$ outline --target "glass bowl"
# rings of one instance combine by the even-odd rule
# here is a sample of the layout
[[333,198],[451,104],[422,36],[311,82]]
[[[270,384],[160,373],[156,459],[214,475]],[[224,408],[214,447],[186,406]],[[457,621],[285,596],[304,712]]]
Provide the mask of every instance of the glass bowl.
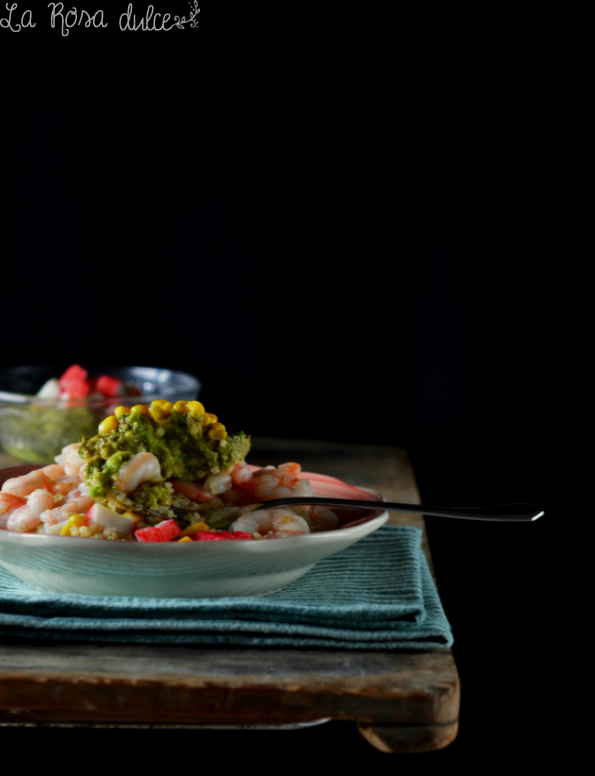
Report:
[[42,399],[35,395],[48,379],[61,377],[68,365],[50,366],[19,366],[0,370],[0,446],[15,459],[29,464],[49,464],[64,446],[96,433],[98,423],[119,405],[147,403],[157,399],[164,399],[172,402],[197,399],[202,386],[197,378],[187,373],[162,368],[144,367],[83,366],[91,376],[109,375],[120,379],[130,388],[134,389],[139,395],[104,399]]

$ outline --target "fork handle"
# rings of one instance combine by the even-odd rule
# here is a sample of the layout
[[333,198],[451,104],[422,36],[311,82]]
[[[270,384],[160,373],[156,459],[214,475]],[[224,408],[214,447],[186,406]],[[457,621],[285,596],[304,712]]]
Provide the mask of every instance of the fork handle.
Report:
[[531,504],[510,504],[495,506],[468,508],[435,507],[416,504],[408,504],[382,501],[345,499],[328,497],[297,497],[263,502],[259,507],[269,509],[283,506],[302,505],[313,505],[336,506],[370,508],[394,511],[411,512],[428,516],[434,516],[476,520],[494,521],[525,522],[535,521],[544,514],[542,510]]

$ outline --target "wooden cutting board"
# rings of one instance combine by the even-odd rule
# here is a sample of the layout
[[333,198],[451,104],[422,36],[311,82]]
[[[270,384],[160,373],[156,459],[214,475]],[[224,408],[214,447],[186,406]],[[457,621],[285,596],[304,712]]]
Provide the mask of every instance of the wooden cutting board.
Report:
[[[373,746],[385,752],[425,752],[445,747],[457,736],[460,692],[459,677],[451,651],[398,652],[226,647],[218,648],[44,642],[6,639],[0,640],[0,725],[73,725],[83,727],[107,724],[140,727],[282,727],[313,724],[330,719],[352,721]],[[419,492],[406,450],[390,446],[351,445],[302,440],[254,439],[249,461],[257,465],[277,465],[289,461],[299,462],[304,470],[330,474],[353,484],[377,489],[388,500],[419,504]],[[432,567],[424,520],[420,515],[392,512],[389,523],[420,527],[424,533],[423,546]],[[5,454],[0,454],[0,468],[19,463]]]

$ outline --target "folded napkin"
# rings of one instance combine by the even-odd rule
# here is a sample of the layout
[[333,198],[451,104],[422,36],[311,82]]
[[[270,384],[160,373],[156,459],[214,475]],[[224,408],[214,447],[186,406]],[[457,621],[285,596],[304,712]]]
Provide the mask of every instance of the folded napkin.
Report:
[[228,645],[280,647],[322,647],[352,649],[447,649],[453,644],[451,628],[445,615],[421,545],[421,530],[410,527],[384,526],[348,549],[317,564],[305,575],[280,592],[264,597],[233,597],[214,599],[169,599],[122,597],[103,597],[41,593],[31,589],[0,567],[0,635],[27,638],[125,643]]

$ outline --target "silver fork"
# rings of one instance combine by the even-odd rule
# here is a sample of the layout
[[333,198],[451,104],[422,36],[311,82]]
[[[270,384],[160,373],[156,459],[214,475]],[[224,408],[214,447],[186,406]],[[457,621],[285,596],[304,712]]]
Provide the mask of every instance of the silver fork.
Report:
[[[534,521],[543,516],[544,511],[531,504],[516,503],[496,506],[476,507],[464,507],[460,508],[427,506],[423,505],[371,500],[361,500],[311,496],[313,497],[291,497],[263,502],[236,508],[246,511],[253,511],[257,509],[272,509],[280,507],[289,507],[301,505],[314,505],[355,508],[409,512],[430,516],[435,516],[474,520],[516,522],[529,522]],[[189,510],[169,507],[177,517],[188,519],[192,514],[200,518],[200,513]],[[164,517],[152,511],[151,514]]]

